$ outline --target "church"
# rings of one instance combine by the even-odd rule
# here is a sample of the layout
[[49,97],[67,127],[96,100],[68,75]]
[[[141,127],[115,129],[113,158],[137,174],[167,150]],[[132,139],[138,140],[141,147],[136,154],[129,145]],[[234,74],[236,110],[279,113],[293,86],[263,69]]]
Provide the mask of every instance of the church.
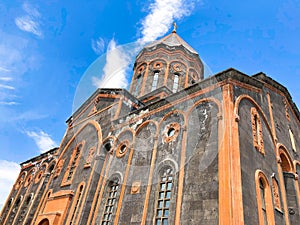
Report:
[[5,225],[177,225],[245,225],[296,225],[300,223],[300,183],[298,175],[300,171],[300,114],[288,91],[284,86],[262,73],[255,74],[250,76],[231,68],[204,79],[204,65],[197,52],[173,30],[170,34],[144,47],[136,57],[130,89],[97,89],[67,121],[67,128],[59,147],[21,163],[21,171],[1,211],[0,224]]

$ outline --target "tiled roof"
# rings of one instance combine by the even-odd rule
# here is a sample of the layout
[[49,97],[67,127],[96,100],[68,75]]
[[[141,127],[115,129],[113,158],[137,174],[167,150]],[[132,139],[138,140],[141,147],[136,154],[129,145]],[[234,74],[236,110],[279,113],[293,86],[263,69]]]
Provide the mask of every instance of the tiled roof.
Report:
[[181,45],[191,52],[191,53],[198,54],[194,49],[179,36],[176,32],[173,32],[159,40],[155,41],[150,44],[144,47],[146,48],[150,48],[156,45],[161,44],[161,43],[172,47],[173,46],[181,46]]

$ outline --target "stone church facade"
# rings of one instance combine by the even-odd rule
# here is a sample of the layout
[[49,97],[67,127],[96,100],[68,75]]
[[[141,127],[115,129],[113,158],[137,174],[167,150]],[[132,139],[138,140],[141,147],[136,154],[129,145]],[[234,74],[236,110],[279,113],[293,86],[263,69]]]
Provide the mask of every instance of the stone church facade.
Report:
[[67,129],[59,147],[42,154],[21,164],[21,171],[1,212],[0,224],[35,225],[71,225],[75,224],[90,225],[130,225],[203,224],[207,225],[226,224],[230,225],[247,224],[252,225],[299,224],[300,182],[298,176],[300,172],[300,115],[298,110],[286,88],[262,73],[249,76],[231,68],[210,77],[204,79],[204,66],[196,51],[174,32],[145,47],[136,57],[130,90],[118,89],[98,89],[67,121]]

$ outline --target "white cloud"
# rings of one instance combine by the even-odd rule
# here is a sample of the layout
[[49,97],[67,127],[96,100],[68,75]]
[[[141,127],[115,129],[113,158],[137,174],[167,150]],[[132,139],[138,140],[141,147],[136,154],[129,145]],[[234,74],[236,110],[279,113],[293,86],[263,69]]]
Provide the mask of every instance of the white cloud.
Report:
[[5,102],[4,101],[0,101],[0,105],[6,105],[10,106],[14,105],[18,105],[18,103],[13,101],[9,101]]
[[0,71],[6,72],[10,72],[10,70],[0,66]]
[[0,160],[0,181],[1,185],[0,200],[0,212],[4,204],[17,178],[20,171],[20,167],[17,163],[9,161],[4,160]]
[[54,140],[53,141],[50,135],[42,131],[37,132],[31,131],[26,131],[26,133],[31,139],[32,137],[38,147],[41,153],[45,152],[57,146],[57,145]]
[[37,9],[27,3],[24,3],[22,9],[28,14],[15,18],[15,23],[18,27],[20,29],[27,32],[35,34],[37,36],[42,37],[42,32],[40,26],[40,14]]
[[128,82],[126,78],[126,70],[131,60],[129,53],[122,48],[122,46],[117,46],[117,45],[114,39],[112,39],[109,43],[107,52],[106,57],[106,63],[103,69],[103,75],[100,79],[96,77],[92,77],[93,84],[97,87],[100,88],[126,88],[128,84]]
[[15,88],[9,85],[6,85],[0,84],[0,90],[2,88],[12,90],[16,89]]
[[[11,77],[0,77],[0,81],[11,81],[14,79]],[[0,69],[1,69],[1,68],[0,67]]]
[[103,38],[99,37],[97,40],[93,40],[92,38],[92,48],[95,53],[99,55],[103,53],[105,46],[105,42]]
[[[0,29],[0,92],[0,102],[7,102],[16,101],[19,89],[22,85],[22,82],[20,82],[24,73],[30,70],[35,69],[38,65],[40,57],[36,50],[32,48],[32,44],[27,40],[21,37],[14,35],[9,34]],[[2,112],[0,110],[0,117],[2,116]]]
[[174,21],[182,18],[189,15],[192,11],[195,4],[200,0],[155,0],[148,8],[150,9],[150,13],[142,21],[142,27],[141,29],[142,37],[139,41],[145,43],[153,41],[167,32]]
[[[109,43],[106,58],[106,63],[103,69],[103,76],[100,78],[96,77],[92,77],[93,85],[99,88],[127,88],[128,83],[126,75],[126,71],[131,62],[133,56],[139,48],[148,42],[153,41],[167,32],[174,21],[189,15],[192,11],[196,2],[200,0],[154,0],[154,2],[149,5],[150,12],[142,21],[142,26],[141,30],[142,36],[128,52],[128,47],[121,46],[117,46],[115,41],[113,38]],[[92,47],[95,52],[99,49],[103,49],[103,41],[100,37],[99,42],[92,42]]]

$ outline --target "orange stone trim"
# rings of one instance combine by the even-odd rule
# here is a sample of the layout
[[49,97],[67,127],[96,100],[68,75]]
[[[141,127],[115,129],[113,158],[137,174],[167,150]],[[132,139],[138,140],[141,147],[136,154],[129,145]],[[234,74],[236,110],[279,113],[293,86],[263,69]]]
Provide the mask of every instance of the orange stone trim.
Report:
[[112,98],[116,99],[121,97],[121,95],[117,94],[100,94],[102,93],[99,94],[96,96],[95,97],[93,100],[91,100],[89,104],[84,108],[82,110],[74,119],[73,117],[73,121],[75,121],[92,105],[93,104],[95,104],[95,102],[99,102],[101,98]]
[[296,173],[296,181],[295,183],[296,191],[298,198],[299,203],[298,203],[300,206],[300,190],[299,179],[299,175],[297,171],[297,166],[298,164],[300,168],[300,161],[294,160],[294,166]]
[[141,96],[143,96],[146,83],[149,73],[149,62],[147,62],[146,70],[143,76],[143,78],[140,88],[139,92],[136,97]]
[[272,177],[272,188],[274,200],[274,205],[277,210],[281,211],[282,209],[281,205],[281,201],[279,189],[278,183],[275,177]]
[[187,134],[187,130],[186,128],[187,124],[187,120],[186,115],[183,115],[184,123],[184,127],[182,137],[182,146],[180,158],[180,164],[178,182],[178,186],[176,204],[175,220],[174,224],[176,225],[180,225],[181,211],[182,207],[183,191],[184,182],[185,164],[186,154]]
[[117,225],[118,223],[121,210],[123,198],[125,193],[126,185],[127,180],[131,163],[133,156],[134,148],[131,148],[130,151],[129,155],[125,172],[124,177],[124,181],[123,179],[121,190],[117,207],[116,212],[114,223],[114,225]]
[[164,76],[164,81],[163,85],[166,86],[167,86],[167,82],[169,73],[170,62],[167,62],[166,67],[166,68]]
[[256,191],[256,195],[258,207],[259,223],[259,225],[265,225],[264,218],[262,210],[263,204],[262,206],[262,201],[261,196],[262,196],[260,192],[260,181],[261,179],[264,184],[265,198],[265,203],[267,220],[267,224],[270,225],[275,225],[274,215],[274,211],[273,206],[271,189],[267,178],[261,170],[257,170],[255,173]]
[[[219,135],[218,139],[219,145],[218,169],[219,175],[219,225],[236,224],[243,224],[243,219],[239,223],[235,223],[233,217],[233,212],[232,205],[234,201],[233,197],[231,180],[233,180],[231,165],[231,156],[230,152],[232,151],[233,143],[231,143],[234,136],[233,137],[232,130],[232,120],[234,120],[233,115],[233,102],[232,87],[229,83],[223,87],[223,115],[224,127],[219,127]],[[243,208],[236,211],[236,216],[238,217],[243,216]],[[241,191],[236,194],[241,194]],[[239,158],[236,159],[239,161]]]
[[236,99],[236,100],[234,108],[234,115],[239,116],[239,106],[241,101],[243,100],[247,100],[251,102],[254,106],[256,109],[258,113],[260,113],[268,130],[272,137],[272,140],[275,148],[276,144],[276,141],[272,131],[271,126],[270,126],[266,116],[262,109],[256,102],[254,99],[247,95],[243,95],[245,94],[241,95]]
[[[84,196],[85,188],[85,182],[81,182],[78,186],[76,191],[74,199],[73,198],[73,203],[70,209],[68,215],[69,213],[67,220],[66,219],[66,224],[70,224],[72,221],[72,224],[79,224],[78,223],[79,218],[80,220],[80,216],[79,216],[76,218],[77,211],[78,212],[84,203],[82,200],[83,194]],[[79,190],[82,185],[83,187],[83,188],[80,199],[78,199],[79,191],[81,190]],[[77,205],[77,201],[80,201],[77,206],[78,206],[76,209],[75,208],[76,203]],[[71,215],[74,214],[75,216],[71,222],[71,220],[73,216]],[[81,207],[78,207],[80,206],[81,204]],[[75,222],[76,220],[76,223]]]
[[[110,165],[111,162],[113,157],[109,154],[106,154],[106,155],[101,172],[100,176],[95,193],[91,207],[90,213],[88,219],[87,224],[95,224],[102,196],[104,187],[106,182],[106,180],[103,176],[107,177]],[[95,212],[94,214],[93,216],[93,212]],[[102,182],[103,179],[103,184]],[[107,140],[106,138],[105,140]],[[106,173],[104,172],[106,171]],[[99,196],[98,194],[99,192]],[[97,200],[98,198],[98,202]],[[97,205],[96,203],[97,201]],[[99,152],[98,153],[99,155]],[[104,174],[105,173],[105,176]]]
[[154,168],[156,159],[157,149],[158,138],[157,138],[159,134],[158,123],[155,121],[150,120],[141,124],[138,128],[136,132],[137,135],[143,127],[151,123],[155,125],[156,133],[155,135],[153,148],[151,160],[150,169],[149,174],[148,181],[145,198],[143,212],[142,216],[141,225],[145,225],[147,217],[147,213],[149,202],[150,195],[151,189],[151,185],[153,177]]
[[[120,103],[118,102],[113,103],[112,105],[110,105],[103,109],[98,111],[92,115],[81,120],[76,122],[77,123],[73,123],[71,129],[73,126],[73,128],[87,121],[90,121],[91,120],[96,116],[104,111],[105,111],[109,109],[118,104]],[[76,121],[75,119],[74,121]]]
[[138,121],[146,117],[148,117],[156,113],[164,110],[174,106],[182,102],[193,98],[213,90],[218,87],[222,86],[222,85],[226,84],[225,80],[224,82],[221,82],[198,91],[198,92],[191,94],[175,101],[171,103],[169,103],[150,112],[144,114],[140,116],[136,116],[136,117],[129,120],[124,121],[123,123],[117,126],[116,125],[116,129],[120,129],[125,126],[127,126],[131,123],[137,122]]
[[[121,158],[121,157],[125,156],[125,155],[130,147],[129,148],[129,143],[126,139],[125,141],[123,141],[119,144],[117,149],[116,152],[116,156],[117,158]],[[123,149],[124,148],[126,149]]]
[[[281,193],[282,193],[283,207],[285,219],[286,224],[288,225],[290,224],[289,219],[288,207],[286,199],[286,193],[283,174],[281,163],[282,163],[280,156],[280,154],[282,154],[287,158],[289,165],[291,161],[291,158],[286,148],[283,144],[279,143],[277,143],[276,148],[276,157],[280,159],[277,163],[278,172],[279,176],[279,181]],[[293,166],[292,167],[293,169]]]
[[[74,149],[70,159],[66,170],[64,176],[62,180],[61,186],[63,186],[70,185],[72,182],[78,166],[82,153],[84,150],[85,145],[85,141],[82,141],[78,143]],[[72,165],[75,160],[75,163],[72,175],[70,179],[68,180],[69,173],[71,169]],[[77,156],[77,159],[75,159],[75,157],[77,153],[79,147],[81,147]]]
[[100,125],[95,121],[94,120],[90,120],[86,123],[80,128],[78,130],[69,141],[64,148],[61,153],[58,159],[58,162],[62,157],[63,159],[63,156],[66,151],[70,145],[74,140],[86,126],[91,125],[93,125],[95,128],[97,132],[98,138],[99,141],[97,142],[101,143],[102,141],[102,133]]
[[256,149],[257,150],[264,155],[265,154],[264,149],[263,133],[261,119],[260,121],[260,117],[255,107],[251,107],[251,116],[252,128],[253,144]]

